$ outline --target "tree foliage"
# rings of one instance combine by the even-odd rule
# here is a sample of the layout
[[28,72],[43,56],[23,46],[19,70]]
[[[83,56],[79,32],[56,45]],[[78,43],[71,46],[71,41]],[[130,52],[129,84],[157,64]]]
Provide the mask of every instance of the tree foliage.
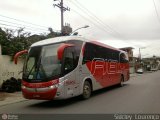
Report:
[[16,31],[11,30],[7,29],[5,31],[1,29],[0,30],[0,42],[2,49],[2,54],[5,55],[10,55],[12,56],[19,51],[26,49],[28,49],[28,47],[29,47],[31,43],[27,40],[27,38],[29,35],[29,33],[23,33],[23,29],[22,28]]
[[35,42],[49,38],[56,37],[56,36],[60,36],[60,34],[56,32],[53,31],[52,28],[47,29],[49,30],[49,34],[33,35],[29,34],[31,33],[24,32],[24,29],[22,28],[18,30],[13,31],[13,30],[8,29],[2,30],[0,27],[0,43],[2,50],[2,55],[8,55],[13,56],[18,52],[25,49],[28,49],[32,43],[33,44]]

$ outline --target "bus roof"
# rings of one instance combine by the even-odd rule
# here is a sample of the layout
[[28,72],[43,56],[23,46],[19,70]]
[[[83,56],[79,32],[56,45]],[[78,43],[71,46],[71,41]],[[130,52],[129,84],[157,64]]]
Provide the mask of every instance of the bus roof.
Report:
[[117,48],[115,48],[111,46],[101,43],[97,41],[92,41],[83,37],[79,36],[62,36],[60,37],[56,37],[47,39],[40,41],[37,42],[32,44],[31,47],[40,46],[46,45],[54,43],[66,41],[71,40],[78,40],[90,43],[95,44],[99,46],[100,46],[111,49],[119,51],[123,52],[121,51],[126,52]]
[[40,41],[37,42],[32,44],[31,47],[39,46],[46,45],[54,43],[66,41],[71,40],[77,40],[84,41],[88,41],[90,40],[83,38],[85,37],[75,36],[64,36],[62,37],[56,37],[47,39]]

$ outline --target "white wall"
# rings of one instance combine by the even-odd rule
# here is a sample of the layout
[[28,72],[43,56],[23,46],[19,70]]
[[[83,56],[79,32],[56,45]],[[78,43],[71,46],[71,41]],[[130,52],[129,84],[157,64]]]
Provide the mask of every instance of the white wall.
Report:
[[135,72],[135,68],[134,67],[130,67],[129,70],[130,70],[130,74],[136,73]]
[[1,54],[1,44],[0,46],[0,56]]
[[9,79],[11,77],[18,78],[22,78],[22,73],[19,74],[20,71],[21,73],[23,66],[23,60],[21,59],[18,60],[18,64],[16,66],[12,60],[11,62],[11,57],[6,55],[1,55],[1,52],[0,54],[0,87],[1,87],[3,80]]

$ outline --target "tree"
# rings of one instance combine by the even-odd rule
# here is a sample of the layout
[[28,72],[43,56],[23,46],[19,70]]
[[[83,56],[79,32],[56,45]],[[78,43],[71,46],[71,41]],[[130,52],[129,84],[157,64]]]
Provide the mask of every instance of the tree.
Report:
[[54,30],[52,28],[48,28],[48,29],[50,33],[45,37],[49,38],[53,38],[56,37],[61,36],[61,33],[59,32],[52,31]]
[[0,42],[2,49],[2,54],[8,54],[8,50],[7,52],[8,47],[10,44],[10,42],[7,37],[7,33],[3,30],[0,28]]
[[60,36],[60,33],[56,32],[54,32],[52,28],[48,28],[49,32],[48,34],[35,35],[31,35],[31,33],[26,32],[25,33],[24,28],[19,28],[21,29],[15,30],[8,29],[2,30],[0,27],[0,43],[2,47],[2,55],[9,55],[13,57],[16,53],[20,51],[25,49],[29,49],[30,45],[34,43],[35,42],[49,38],[51,38],[55,37]]
[[2,47],[2,55],[9,55],[14,56],[16,52],[17,54],[17,52],[25,49],[29,49],[28,48],[31,44],[27,39],[27,35],[28,37],[30,33],[23,33],[23,28],[20,29],[16,31],[11,30],[7,29],[5,30],[7,31],[5,31],[1,29],[0,30],[0,43]]

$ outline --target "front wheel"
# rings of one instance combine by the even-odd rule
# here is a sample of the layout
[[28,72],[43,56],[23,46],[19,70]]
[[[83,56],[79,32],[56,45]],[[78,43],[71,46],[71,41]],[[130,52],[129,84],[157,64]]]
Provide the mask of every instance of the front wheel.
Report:
[[83,90],[82,97],[84,99],[88,99],[91,95],[92,90],[91,89],[91,84],[87,81],[85,81],[83,86]]
[[119,86],[122,87],[124,86],[124,77],[122,75],[121,78]]

